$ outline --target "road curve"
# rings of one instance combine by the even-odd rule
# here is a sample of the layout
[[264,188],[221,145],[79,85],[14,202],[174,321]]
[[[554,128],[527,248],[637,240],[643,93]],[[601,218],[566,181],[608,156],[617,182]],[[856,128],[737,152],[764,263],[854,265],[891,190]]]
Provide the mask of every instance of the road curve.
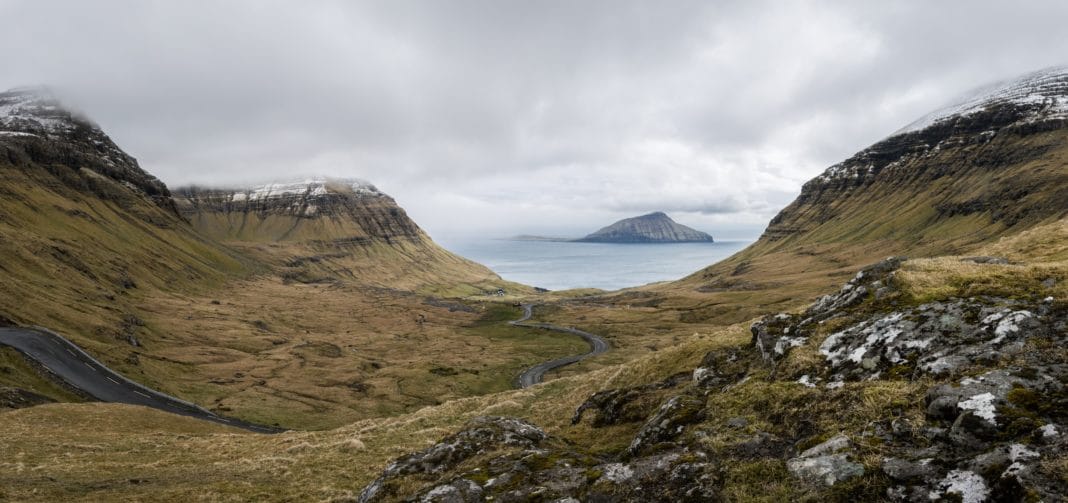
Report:
[[531,328],[536,328],[572,334],[583,338],[590,346],[591,350],[587,353],[559,358],[538,364],[526,370],[517,377],[517,387],[526,388],[542,382],[545,373],[551,370],[575,363],[590,357],[604,353],[610,349],[609,343],[597,335],[570,327],[566,327],[545,323],[532,323],[528,321],[532,316],[533,304],[522,304],[524,312],[520,319],[509,321],[509,325]]
[[147,406],[168,412],[210,421],[260,433],[276,433],[284,430],[220,416],[196,405],[148,388],[113,371],[68,340],[57,334],[41,327],[28,328],[20,327],[0,327],[0,344],[12,347],[28,358],[42,365],[50,372],[70,385],[101,401]]

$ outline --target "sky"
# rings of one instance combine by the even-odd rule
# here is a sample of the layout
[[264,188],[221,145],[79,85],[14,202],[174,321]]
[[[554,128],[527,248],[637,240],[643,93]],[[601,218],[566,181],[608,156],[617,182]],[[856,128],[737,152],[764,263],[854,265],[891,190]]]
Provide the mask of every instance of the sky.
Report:
[[621,218],[658,211],[722,239],[755,237],[799,192],[802,184],[832,165],[979,86],[1068,61],[1067,1],[628,1],[210,1],[100,1],[0,0],[1,88],[46,84],[71,106],[85,112],[146,169],[173,188],[187,184],[234,186],[312,175],[365,178],[396,199],[432,237],[448,240],[530,234],[577,237]]

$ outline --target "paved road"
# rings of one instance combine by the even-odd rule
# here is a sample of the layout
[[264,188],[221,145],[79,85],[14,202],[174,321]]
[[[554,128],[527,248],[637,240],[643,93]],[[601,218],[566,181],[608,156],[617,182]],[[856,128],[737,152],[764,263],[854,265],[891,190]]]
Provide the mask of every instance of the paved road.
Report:
[[56,376],[72,386],[101,401],[122,403],[146,406],[173,413],[197,418],[261,433],[278,433],[280,429],[223,417],[193,404],[148,388],[124,377],[108,368],[66,339],[45,329],[16,327],[0,327],[0,344],[9,346],[42,365]]
[[544,323],[532,323],[528,321],[532,316],[533,305],[525,303],[522,307],[524,311],[523,315],[519,320],[508,321],[510,325],[532,328],[537,328],[576,335],[584,339],[590,346],[591,350],[584,354],[565,357],[541,363],[530,368],[521,373],[517,379],[518,388],[526,388],[542,382],[545,373],[551,370],[575,363],[587,358],[604,353],[610,349],[609,343],[596,335],[570,327],[565,327]]

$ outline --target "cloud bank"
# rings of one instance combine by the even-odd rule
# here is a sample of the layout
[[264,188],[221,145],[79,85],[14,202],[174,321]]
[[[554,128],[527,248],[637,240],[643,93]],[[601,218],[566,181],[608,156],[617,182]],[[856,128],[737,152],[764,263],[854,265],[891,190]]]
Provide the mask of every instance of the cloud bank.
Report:
[[30,1],[0,0],[0,41],[5,49],[0,87],[46,83],[101,124],[115,140],[169,185],[253,182],[310,173],[367,178],[394,197],[435,237],[536,232],[580,235],[620,218],[658,210],[715,235],[753,235],[799,192],[801,184],[832,164],[977,86],[1068,60],[1068,4],[1061,2],[880,2],[640,1],[269,2]]

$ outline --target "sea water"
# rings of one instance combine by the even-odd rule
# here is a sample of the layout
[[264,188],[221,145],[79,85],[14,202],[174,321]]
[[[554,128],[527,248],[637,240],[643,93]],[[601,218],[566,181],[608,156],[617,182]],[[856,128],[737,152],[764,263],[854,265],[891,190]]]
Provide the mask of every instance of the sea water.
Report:
[[613,290],[663,281],[676,280],[726,258],[749,245],[752,241],[718,241],[713,243],[627,244],[588,243],[558,241],[529,241],[494,239],[478,239],[444,243],[449,250],[487,266],[505,279],[524,284],[554,290],[581,288],[594,288]]

